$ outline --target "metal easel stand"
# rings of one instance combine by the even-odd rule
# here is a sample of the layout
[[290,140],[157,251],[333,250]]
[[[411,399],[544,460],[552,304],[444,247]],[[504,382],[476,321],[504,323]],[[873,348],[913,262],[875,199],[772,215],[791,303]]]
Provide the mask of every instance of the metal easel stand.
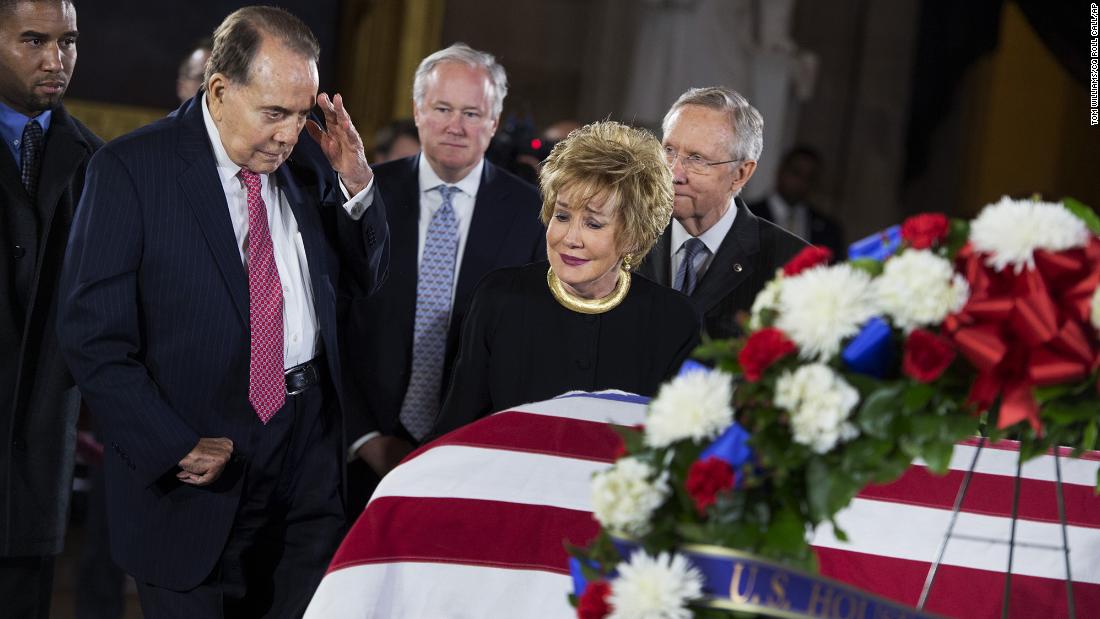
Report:
[[[1021,483],[1022,459],[1018,458],[1014,486],[1010,534],[1008,542],[1008,560],[1002,599],[1002,619],[1008,619],[1009,613],[1012,571],[1015,547],[1019,546],[1041,548],[1049,550],[1061,550],[1064,557],[1068,618],[1076,619],[1076,614],[1069,554],[1067,520],[1066,516],[1060,463],[1061,457],[1056,446],[1054,453],[1056,480],[1055,489],[1062,539],[1062,545],[1033,544],[1016,541],[1016,531]],[[981,452],[986,442],[986,437],[980,437],[971,462],[965,473],[954,503],[949,524],[934,561],[930,566],[917,606],[918,611],[923,609],[928,599],[937,574],[944,557],[949,540],[953,538],[1000,543],[1004,540],[979,536],[957,535],[953,532],[974,471]]]

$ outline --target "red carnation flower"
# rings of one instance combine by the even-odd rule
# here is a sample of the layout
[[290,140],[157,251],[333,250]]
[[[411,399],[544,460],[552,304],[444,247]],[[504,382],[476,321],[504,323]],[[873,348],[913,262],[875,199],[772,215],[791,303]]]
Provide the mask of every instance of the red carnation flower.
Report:
[[714,504],[718,493],[732,488],[734,483],[734,471],[730,464],[719,458],[712,456],[703,460],[699,460],[693,463],[689,470],[685,488],[694,501],[699,514],[703,514],[710,505]]
[[750,335],[738,356],[745,378],[751,382],[755,382],[759,380],[765,370],[778,360],[792,353],[796,350],[795,344],[787,338],[784,332],[774,327],[768,327],[758,330]]
[[595,580],[587,583],[584,591],[578,600],[577,609],[577,619],[603,619],[611,612],[612,608],[608,600],[611,592],[611,587],[609,583],[603,580]]
[[910,333],[906,341],[902,369],[905,374],[921,382],[930,382],[938,378],[950,365],[956,356],[956,352],[951,343],[944,338],[926,330],[918,329]]
[[805,270],[819,265],[826,264],[831,260],[833,256],[832,251],[824,247],[810,245],[804,248],[783,266],[783,273],[788,276],[793,276]]
[[902,223],[901,236],[913,249],[926,249],[945,240],[949,230],[949,223],[947,217],[941,213],[925,213],[908,218]]

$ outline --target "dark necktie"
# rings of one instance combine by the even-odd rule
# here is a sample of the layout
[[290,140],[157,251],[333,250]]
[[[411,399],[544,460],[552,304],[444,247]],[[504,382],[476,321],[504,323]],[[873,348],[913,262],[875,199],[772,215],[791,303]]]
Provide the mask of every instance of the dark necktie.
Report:
[[419,271],[414,326],[414,337],[410,378],[408,388],[399,415],[402,424],[415,439],[422,440],[431,429],[439,408],[447,330],[450,316],[455,262],[458,243],[458,225],[453,206],[453,195],[459,191],[458,187],[442,185],[436,188],[442,195],[442,205],[433,215],[429,225]]
[[239,174],[247,190],[248,220],[247,260],[249,289],[250,358],[248,399],[262,423],[266,424],[285,402],[286,386],[284,375],[283,299],[281,284],[273,251],[273,244],[267,218],[267,210],[261,194],[261,180],[258,174],[242,168]]
[[40,165],[44,148],[44,134],[41,126],[37,120],[32,119],[25,125],[22,135],[20,145],[21,169],[21,181],[31,199],[36,199]]
[[697,275],[698,271],[695,262],[697,257],[701,254],[705,255],[709,251],[703,242],[696,237],[692,237],[685,241],[683,245],[684,254],[677,277],[677,280],[680,284],[678,289],[686,295],[691,295],[697,284]]

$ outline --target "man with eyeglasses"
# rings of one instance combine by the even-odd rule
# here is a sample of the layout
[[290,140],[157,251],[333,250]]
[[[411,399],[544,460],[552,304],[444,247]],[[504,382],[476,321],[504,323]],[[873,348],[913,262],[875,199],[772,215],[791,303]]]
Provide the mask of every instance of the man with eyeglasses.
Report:
[[415,73],[412,100],[422,154],[375,166],[376,189],[383,199],[393,241],[388,279],[376,297],[353,306],[350,313],[348,375],[358,406],[348,418],[349,455],[354,460],[349,468],[349,516],[355,517],[377,482],[427,435],[445,397],[463,320],[477,284],[487,272],[545,258],[545,234],[537,217],[541,204],[536,188],[487,161],[484,155],[498,126],[507,87],[506,71],[491,55],[458,42],[423,59]]
[[807,242],[752,214],[738,195],[755,171],[763,145],[763,119],[741,94],[722,86],[687,90],[672,106],[662,122],[664,153],[673,173],[675,195],[673,219],[639,269],[640,274],[688,294],[703,317],[704,332],[714,338],[734,337],[741,332],[736,314],[749,310],[757,294],[785,262],[805,246]]

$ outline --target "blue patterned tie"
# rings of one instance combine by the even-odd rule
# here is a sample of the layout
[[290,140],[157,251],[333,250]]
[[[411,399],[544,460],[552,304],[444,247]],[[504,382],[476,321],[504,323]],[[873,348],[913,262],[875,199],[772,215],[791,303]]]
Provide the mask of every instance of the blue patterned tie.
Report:
[[703,242],[696,237],[692,237],[685,241],[683,245],[684,255],[676,279],[680,284],[677,288],[686,295],[691,295],[697,284],[697,269],[695,263],[696,258],[701,254],[709,251]]
[[26,124],[22,133],[20,145],[21,169],[21,182],[32,199],[36,198],[39,175],[39,169],[44,147],[44,132],[37,120],[32,119]]
[[410,380],[399,416],[400,421],[414,438],[421,440],[431,429],[440,405],[440,396],[447,331],[450,316],[455,262],[458,243],[458,226],[452,202],[453,195],[461,190],[453,186],[441,185],[435,188],[442,194],[442,205],[433,215],[429,226],[419,269]]

